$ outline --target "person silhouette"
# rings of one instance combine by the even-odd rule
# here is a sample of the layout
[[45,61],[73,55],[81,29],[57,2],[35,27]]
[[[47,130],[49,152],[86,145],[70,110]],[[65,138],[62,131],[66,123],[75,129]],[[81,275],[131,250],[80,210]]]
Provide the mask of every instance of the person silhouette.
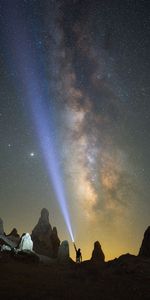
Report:
[[77,249],[75,243],[73,243],[76,253],[76,263],[81,263],[82,261],[82,257],[81,250],[79,247],[77,251]]

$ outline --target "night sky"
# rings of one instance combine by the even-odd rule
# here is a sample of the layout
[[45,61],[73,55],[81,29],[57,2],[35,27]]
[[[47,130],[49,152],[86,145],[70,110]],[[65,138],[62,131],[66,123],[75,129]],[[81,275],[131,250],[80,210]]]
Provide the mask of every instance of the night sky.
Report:
[[[57,227],[60,240],[68,239],[70,243],[70,250],[74,255],[69,234],[57,198],[56,186],[63,186],[76,244],[82,248],[83,260],[90,257],[94,241],[99,239],[107,259],[113,258],[127,252],[137,254],[146,228],[150,223],[149,215],[150,209],[150,166],[149,162],[150,144],[150,2],[146,0],[68,0],[64,1],[46,0],[0,0],[0,188],[0,216],[4,222],[4,227],[7,234],[15,226],[20,234],[25,231],[30,232],[38,221],[42,207],[49,209],[51,225]],[[54,185],[56,168],[59,174],[58,183]]]

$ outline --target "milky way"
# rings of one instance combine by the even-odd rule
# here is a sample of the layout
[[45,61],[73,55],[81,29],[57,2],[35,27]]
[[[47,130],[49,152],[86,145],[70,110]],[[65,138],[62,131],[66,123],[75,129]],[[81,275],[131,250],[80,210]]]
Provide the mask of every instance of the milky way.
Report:
[[[115,73],[115,66],[113,62],[113,58],[108,55],[104,42],[98,47],[93,43],[89,26],[84,24],[84,19],[73,22],[70,29],[65,32],[61,25],[64,17],[62,13],[61,19],[54,18],[52,26],[55,30],[49,42],[49,48],[50,50],[51,39],[55,40],[54,54],[55,62],[55,84],[58,97],[63,104],[60,111],[62,123],[62,147],[61,155],[64,162],[64,167],[66,174],[66,183],[70,187],[73,200],[76,204],[76,208],[83,213],[83,217],[93,220],[98,219],[105,218],[105,214],[113,214],[114,219],[119,214],[125,213],[125,209],[129,205],[127,197],[131,197],[133,180],[128,163],[128,158],[123,149],[119,147],[116,140],[118,132],[119,123],[126,109],[119,96],[120,90],[113,82],[118,77]],[[74,36],[73,46],[66,45],[67,35]],[[56,16],[61,14],[62,6],[57,8]],[[90,19],[90,15],[86,15],[86,19]],[[75,65],[80,63],[80,67]]]

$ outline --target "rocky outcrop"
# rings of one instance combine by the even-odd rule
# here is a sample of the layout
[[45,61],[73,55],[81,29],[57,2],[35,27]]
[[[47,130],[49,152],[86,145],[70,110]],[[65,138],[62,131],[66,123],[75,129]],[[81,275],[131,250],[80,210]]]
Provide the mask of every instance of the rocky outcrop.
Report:
[[47,234],[51,234],[52,232],[52,228],[49,222],[49,213],[47,209],[43,208],[41,211],[41,215],[37,224],[33,230],[32,233],[32,235],[36,235],[35,236],[46,233]]
[[[150,260],[144,257],[140,256],[131,255],[132,254],[128,253],[122,255],[118,258],[116,258],[113,260],[106,262],[106,270],[112,274],[118,274],[122,276],[125,274],[133,274],[131,275],[137,274],[138,277],[140,273],[141,274],[147,274],[148,276],[148,272],[150,275]],[[149,272],[148,270],[149,268]]]
[[14,241],[13,241],[5,236],[6,235],[0,235],[0,246],[1,246],[5,245],[10,247],[11,248],[15,248],[17,245],[18,244]]
[[69,262],[69,244],[67,240],[64,240],[59,247],[58,254],[58,262],[63,263]]
[[4,234],[3,221],[0,217],[0,235],[3,235]]
[[145,231],[143,240],[140,248],[139,255],[139,256],[150,257],[150,226],[149,226],[146,231]]
[[6,236],[9,237],[20,238],[19,234],[18,233],[16,228],[11,229],[13,230]]
[[20,239],[20,235],[18,233],[16,228],[15,228],[10,232],[11,233],[7,235],[7,238],[13,242],[18,244],[18,243]]
[[60,243],[60,241],[57,234],[57,230],[54,226],[53,230],[49,222],[49,213],[47,209],[43,208],[41,212],[41,215],[37,224],[33,230],[31,236],[33,243],[33,249],[39,254],[47,256],[54,258],[56,258],[58,254],[58,250]]
[[100,241],[96,241],[94,244],[94,248],[92,254],[91,261],[97,263],[104,263],[105,259],[104,253],[103,252],[101,248],[101,246],[99,242]]

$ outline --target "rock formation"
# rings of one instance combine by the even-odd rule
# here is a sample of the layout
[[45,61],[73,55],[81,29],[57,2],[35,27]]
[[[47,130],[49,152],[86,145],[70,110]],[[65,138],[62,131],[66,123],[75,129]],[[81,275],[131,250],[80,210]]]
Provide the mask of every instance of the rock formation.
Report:
[[69,262],[69,244],[67,240],[64,240],[59,247],[58,254],[58,260],[60,263],[64,263]]
[[150,257],[150,225],[145,232],[144,235],[144,236],[141,247],[140,246],[139,256],[141,256]]
[[11,232],[7,235],[7,237],[11,237],[11,236],[15,238],[20,238],[19,234],[18,233],[16,228],[13,228]]
[[57,230],[54,226],[53,230],[49,222],[49,213],[47,209],[43,208],[41,212],[41,215],[37,224],[33,230],[31,236],[33,243],[33,250],[42,255],[48,256],[54,258],[56,258],[58,254],[58,250],[60,243],[60,241],[57,234]]
[[3,235],[4,234],[3,221],[0,217],[0,235]]
[[7,236],[8,239],[17,244],[18,244],[18,243],[20,239],[20,237],[18,233],[16,228],[14,228]]
[[55,258],[58,256],[58,250],[60,245],[60,241],[58,237],[57,230],[56,226],[55,228],[54,226],[52,231],[51,238],[51,239],[53,251],[53,253],[52,257]]
[[18,244],[14,241],[13,241],[5,236],[6,235],[0,235],[0,247],[4,245],[6,245],[11,248],[15,248],[17,245]]
[[100,263],[104,263],[105,257],[103,252],[101,248],[101,246],[99,242],[100,241],[96,241],[94,244],[94,248],[92,254],[91,261],[93,262]]

